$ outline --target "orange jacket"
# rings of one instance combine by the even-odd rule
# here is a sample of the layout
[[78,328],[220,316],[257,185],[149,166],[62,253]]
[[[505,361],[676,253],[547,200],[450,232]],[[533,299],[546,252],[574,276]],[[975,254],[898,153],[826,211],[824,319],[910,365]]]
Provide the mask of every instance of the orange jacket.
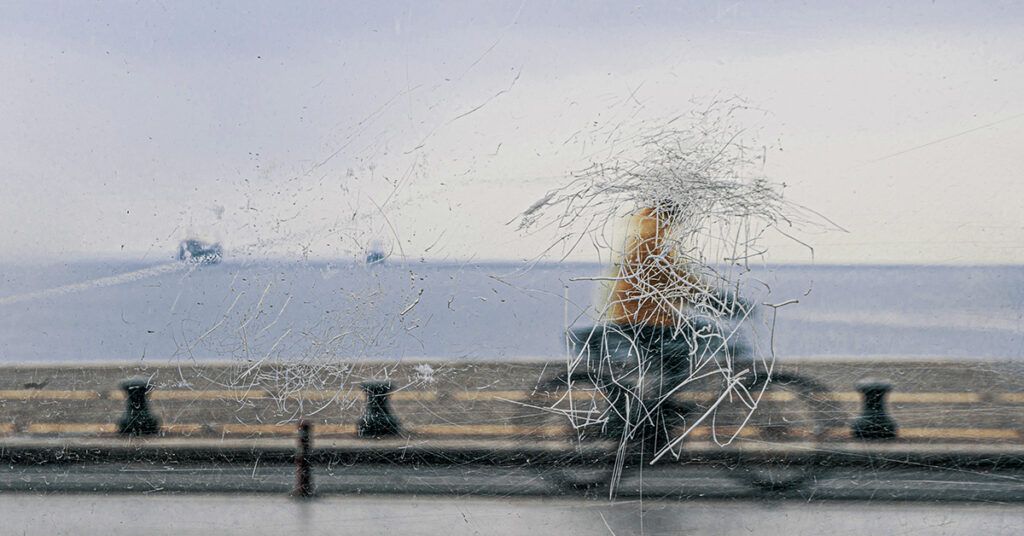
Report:
[[652,208],[645,208],[634,215],[627,238],[625,254],[618,270],[617,279],[610,297],[608,319],[614,323],[635,326],[673,326],[679,318],[679,311],[703,288],[698,277],[678,267],[678,260],[669,239],[670,224],[667,217],[660,215]]

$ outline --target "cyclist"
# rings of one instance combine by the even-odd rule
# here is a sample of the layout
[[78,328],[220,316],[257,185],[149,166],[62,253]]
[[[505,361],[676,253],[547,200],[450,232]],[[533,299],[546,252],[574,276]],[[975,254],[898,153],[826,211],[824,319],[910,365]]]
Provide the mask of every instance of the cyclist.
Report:
[[[653,206],[640,209],[633,216],[628,228],[623,256],[618,266],[602,326],[575,329],[569,335],[570,341],[586,354],[586,369],[610,395],[609,399],[626,422],[646,421],[657,429],[662,410],[676,407],[670,401],[662,399],[693,373],[690,366],[694,356],[705,358],[718,353],[725,343],[717,312],[732,310],[740,312],[744,306],[726,293],[717,291],[702,281],[680,256],[674,228],[682,215],[677,205],[670,201],[661,201]],[[699,302],[708,305],[712,314],[699,314]],[[653,439],[651,427],[641,425],[649,430],[645,435]],[[730,343],[730,352],[738,349]],[[624,402],[631,399],[628,410]],[[656,407],[651,406],[652,401],[659,401]]]
[[686,328],[690,325],[684,318],[701,293],[709,292],[698,276],[683,268],[673,243],[672,232],[680,213],[673,203],[662,202],[635,212],[628,228],[623,256],[619,264],[602,325],[572,330],[569,335],[571,342],[586,356],[585,371],[590,380],[605,392],[616,415],[604,431],[613,437],[641,439],[646,449],[654,448],[668,436],[656,432],[665,428],[663,412],[671,403],[663,402],[651,407],[651,402],[659,399],[689,374],[692,334]]
[[605,314],[604,325],[597,328],[585,328],[574,330],[571,335],[574,343],[586,342],[591,355],[609,356],[621,366],[636,362],[644,369],[675,377],[685,372],[689,352],[685,316],[701,294],[710,292],[696,275],[682,267],[671,236],[679,211],[673,203],[666,201],[637,211],[633,216],[628,229],[623,257],[619,264]]

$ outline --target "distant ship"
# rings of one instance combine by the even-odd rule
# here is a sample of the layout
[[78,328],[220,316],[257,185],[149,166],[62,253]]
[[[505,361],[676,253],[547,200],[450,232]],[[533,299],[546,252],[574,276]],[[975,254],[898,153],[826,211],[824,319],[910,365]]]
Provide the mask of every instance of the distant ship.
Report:
[[188,239],[182,241],[179,245],[178,257],[179,261],[203,264],[217,264],[223,259],[223,247],[218,243],[208,244],[202,241],[195,239]]
[[386,257],[385,253],[381,251],[370,251],[367,255],[365,261],[367,265],[381,264],[385,261]]
[[370,265],[383,264],[387,257],[387,255],[384,251],[383,244],[379,241],[375,240],[369,245],[365,259],[365,264]]

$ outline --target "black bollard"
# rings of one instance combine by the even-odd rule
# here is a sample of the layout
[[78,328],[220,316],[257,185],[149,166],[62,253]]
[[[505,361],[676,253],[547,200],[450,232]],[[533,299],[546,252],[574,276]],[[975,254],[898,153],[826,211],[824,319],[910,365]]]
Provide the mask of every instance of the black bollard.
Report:
[[126,392],[126,408],[124,414],[118,423],[118,433],[128,435],[151,435],[160,433],[160,420],[149,411],[147,396],[152,389],[149,379],[144,377],[133,377],[122,382],[120,388]]
[[864,395],[864,406],[863,413],[852,425],[852,433],[855,438],[865,440],[888,440],[896,438],[898,426],[894,420],[887,414],[885,406],[885,397],[892,388],[892,384],[888,381],[877,379],[865,379],[857,382],[857,389]]
[[296,481],[295,486],[292,492],[292,496],[302,498],[313,496],[314,492],[312,480],[311,464],[309,456],[312,445],[312,426],[310,422],[306,420],[301,420],[298,424],[298,437],[297,448],[295,456],[296,474]]
[[359,437],[369,437],[376,438],[399,435],[403,432],[397,419],[391,412],[388,397],[391,391],[391,383],[386,381],[375,381],[373,382],[363,382],[362,389],[366,392],[367,400],[365,412],[359,421],[358,430]]

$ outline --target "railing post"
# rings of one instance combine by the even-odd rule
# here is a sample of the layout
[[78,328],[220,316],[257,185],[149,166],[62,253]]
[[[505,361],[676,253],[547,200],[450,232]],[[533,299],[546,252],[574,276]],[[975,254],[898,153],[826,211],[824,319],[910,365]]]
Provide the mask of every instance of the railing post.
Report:
[[367,396],[367,402],[365,411],[358,424],[358,436],[376,438],[399,435],[403,432],[397,418],[391,413],[389,399],[391,388],[390,382],[384,381],[363,382],[362,387]]
[[292,495],[300,498],[311,497],[314,493],[310,457],[310,453],[312,445],[312,424],[306,420],[301,420],[298,424],[298,435],[297,448],[295,456],[296,474],[296,480]]
[[852,433],[855,438],[865,440],[887,440],[896,438],[898,427],[896,423],[887,413],[885,405],[885,397],[892,388],[892,384],[887,380],[875,379],[865,379],[857,382],[857,388],[864,396],[863,414],[851,425]]
[[120,386],[126,395],[126,406],[124,414],[118,423],[118,433],[126,435],[151,435],[160,433],[160,420],[149,411],[147,395],[153,389],[149,379],[144,377],[134,377],[123,381]]

